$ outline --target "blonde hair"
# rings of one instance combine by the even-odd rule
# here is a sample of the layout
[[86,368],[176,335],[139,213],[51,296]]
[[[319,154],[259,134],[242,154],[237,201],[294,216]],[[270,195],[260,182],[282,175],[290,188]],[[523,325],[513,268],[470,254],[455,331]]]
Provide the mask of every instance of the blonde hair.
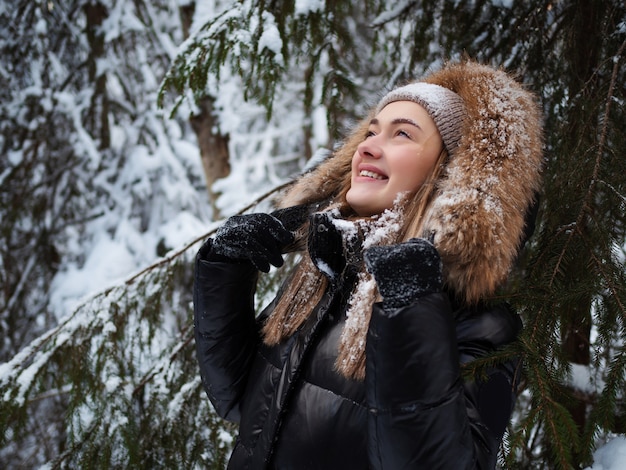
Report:
[[[265,344],[275,345],[294,334],[311,314],[320,301],[328,286],[328,279],[315,266],[306,248],[306,239],[308,232],[308,221],[301,229],[297,246],[303,248],[301,252],[302,257],[284,289],[273,311],[266,321],[262,331]],[[362,381],[365,375],[365,341],[373,304],[379,299],[379,294],[375,283],[362,262],[356,284],[352,291],[346,313],[347,319],[341,336],[337,361],[335,365],[336,369],[346,377]],[[437,184],[441,177],[448,158],[447,152],[443,148],[431,173],[417,191],[400,199],[395,209],[401,218],[400,228],[394,233],[390,233],[382,240],[377,241],[378,245],[398,243],[416,237],[430,235],[421,233],[423,217],[437,189]],[[340,213],[350,220],[358,220],[368,223],[376,218],[360,218],[355,215],[346,200],[346,194],[350,188],[350,171],[342,179],[336,195],[323,210],[338,209]]]

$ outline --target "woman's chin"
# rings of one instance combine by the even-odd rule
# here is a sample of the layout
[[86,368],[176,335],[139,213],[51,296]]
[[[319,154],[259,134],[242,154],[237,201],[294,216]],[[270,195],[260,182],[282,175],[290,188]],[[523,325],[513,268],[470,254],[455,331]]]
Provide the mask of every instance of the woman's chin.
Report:
[[351,203],[348,199],[348,203],[357,216],[364,217],[368,217],[377,214],[381,213],[385,208],[380,209],[377,205],[370,203],[369,204],[364,201],[354,201]]

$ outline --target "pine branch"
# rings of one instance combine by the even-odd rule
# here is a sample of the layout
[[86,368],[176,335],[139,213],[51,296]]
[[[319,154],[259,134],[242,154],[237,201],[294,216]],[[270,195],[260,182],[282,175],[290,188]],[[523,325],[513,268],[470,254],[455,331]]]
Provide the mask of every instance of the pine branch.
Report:
[[619,60],[623,55],[626,45],[626,40],[621,45],[615,58],[610,82],[605,104],[603,124],[601,128],[599,141],[593,170],[588,187],[582,202],[581,207],[574,225],[575,229],[570,231],[554,269],[548,286],[552,286],[564,256],[567,251],[575,233],[581,235],[581,228],[585,216],[592,211],[591,202],[594,196],[594,191],[597,183],[600,166],[606,143],[606,139],[609,120],[609,115],[614,95],[614,91],[619,69]]
[[[128,285],[132,284],[139,278],[151,271],[165,265],[169,264],[186,252],[192,247],[198,243],[204,240],[215,232],[216,228],[197,237],[188,243],[182,248],[171,255],[164,258],[145,268],[124,282]],[[237,212],[237,216],[243,214],[259,204],[269,197],[292,184],[292,180],[274,187]]]
[[[90,346],[95,358],[107,358],[104,349],[115,345],[106,339],[117,330],[107,331],[108,325],[116,325],[115,329],[124,327],[118,322],[127,321],[129,314],[136,309],[129,293],[129,287],[138,283],[138,287],[153,293],[144,293],[146,304],[141,308],[145,312],[152,308],[156,311],[160,311],[159,304],[149,308],[150,295],[162,295],[161,290],[154,290],[151,284],[169,285],[169,281],[160,281],[159,269],[173,266],[194,244],[212,233],[212,231],[193,241],[171,255],[151,265],[129,278],[122,284],[114,286],[92,296],[79,305],[75,310],[56,326],[34,340],[7,363],[0,365],[0,396],[5,403],[0,418],[2,427],[19,425],[15,419],[17,415],[26,416],[27,407],[35,402],[51,398],[55,394],[50,391],[46,391],[34,397],[30,397],[49,373],[50,364],[59,359],[63,361],[63,352],[68,349],[74,351],[69,357],[73,360],[80,361],[81,354],[78,350],[91,341],[95,335],[101,334],[102,338]],[[171,349],[169,355],[145,374],[138,384],[133,388],[132,396],[139,397],[146,386],[177,360],[193,339],[193,328],[189,327],[181,333],[181,341]],[[77,380],[90,382],[98,380],[98,374],[106,373],[97,360],[93,371],[81,370]],[[241,209],[240,214],[248,211],[292,182],[288,182],[275,187]],[[64,387],[74,397],[81,390],[76,383],[71,388]],[[102,389],[102,384],[93,383],[88,386]],[[90,308],[94,308],[99,314],[90,314]],[[71,361],[64,366],[71,368]],[[85,397],[78,396],[79,403]],[[88,365],[81,363],[80,369]],[[126,367],[123,363],[117,367]]]
[[[171,364],[188,345],[194,338],[194,328],[188,327],[181,332],[181,341],[171,349],[173,349],[167,359],[167,363]],[[159,363],[148,373],[145,376],[134,389],[132,393],[135,396],[142,392],[145,386],[154,379],[156,375],[160,373],[165,368],[165,364]]]
[[622,350],[610,362],[608,374],[606,374],[605,383],[602,393],[592,398],[593,400],[588,423],[584,433],[585,442],[589,442],[590,452],[595,442],[595,437],[601,429],[606,430],[612,430],[615,422],[616,406],[618,400],[623,401],[626,397],[623,396],[626,368],[626,351]]
[[603,280],[604,280],[607,287],[610,291],[613,299],[616,303],[622,315],[623,324],[626,324],[626,308],[622,302],[621,297],[622,292],[619,291],[624,289],[623,283],[622,285],[618,285],[614,283],[611,276],[606,272],[605,268],[605,264],[598,258],[594,252],[590,250],[590,256],[596,267],[597,272],[601,274]]

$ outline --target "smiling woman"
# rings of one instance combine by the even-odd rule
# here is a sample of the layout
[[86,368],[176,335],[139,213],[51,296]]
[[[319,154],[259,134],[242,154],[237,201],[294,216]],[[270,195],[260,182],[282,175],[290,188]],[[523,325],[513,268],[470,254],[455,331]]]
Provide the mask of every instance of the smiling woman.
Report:
[[[522,321],[508,306],[489,299],[505,280],[522,243],[526,212],[539,185],[542,140],[539,109],[533,96],[505,72],[471,62],[450,64],[420,81],[389,91],[333,155],[293,183],[278,203],[278,211],[231,217],[197,253],[194,292],[196,343],[201,376],[208,395],[220,416],[240,424],[239,437],[228,468],[328,469],[495,468],[498,448],[515,400],[517,359],[492,366],[481,378],[462,380],[461,365],[486,356],[516,340]],[[283,253],[298,250],[301,259],[273,302],[257,316],[251,307],[258,273],[283,264]]]

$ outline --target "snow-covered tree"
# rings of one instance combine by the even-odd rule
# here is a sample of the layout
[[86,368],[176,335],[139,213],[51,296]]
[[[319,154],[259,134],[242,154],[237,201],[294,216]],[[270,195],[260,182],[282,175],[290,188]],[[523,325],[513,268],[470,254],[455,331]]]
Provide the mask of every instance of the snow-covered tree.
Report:
[[[215,417],[201,387],[194,358],[191,317],[192,258],[199,242],[219,224],[218,218],[244,210],[269,208],[269,194],[316,156],[331,150],[354,120],[387,89],[447,60],[468,56],[517,71],[524,82],[539,95],[545,112],[546,146],[545,188],[540,197],[536,234],[521,257],[510,286],[500,293],[522,313],[526,327],[519,344],[501,354],[523,357],[525,384],[500,457],[505,468],[577,468],[589,462],[592,449],[612,433],[626,433],[624,328],[626,316],[625,224],[626,212],[625,140],[626,8],[620,0],[550,2],[538,0],[422,1],[226,0],[71,0],[66,2],[17,0],[1,7],[0,112],[0,203],[1,232],[0,359],[0,462],[15,466],[90,467],[222,468],[235,429]],[[231,170],[214,176],[202,161],[211,152],[206,137],[221,144]],[[259,288],[258,304],[266,303],[282,272],[276,271]]]
[[[154,363],[181,341],[176,328],[188,328],[188,296],[184,296],[191,275],[184,269],[162,281],[164,285],[148,294],[145,280],[130,283],[124,278],[206,229],[208,215],[195,139],[185,119],[165,119],[156,106],[157,87],[183,39],[176,0],[159,2],[95,1],[43,2],[18,1],[0,6],[2,37],[1,159],[0,164],[2,233],[0,237],[2,295],[0,299],[0,321],[3,395],[0,460],[8,466],[29,466],[48,461],[70,462],[89,458],[88,445],[73,453],[88,437],[100,439],[99,447],[118,450],[120,419],[114,412],[121,400],[133,401],[120,390],[136,389],[152,362],[143,360],[147,351]],[[168,302],[148,316],[150,299],[158,294]],[[102,414],[109,395],[117,397]],[[138,428],[131,415],[123,418]],[[144,295],[141,308],[134,297]],[[139,398],[132,404],[139,415]],[[120,336],[110,340],[116,327]]]

